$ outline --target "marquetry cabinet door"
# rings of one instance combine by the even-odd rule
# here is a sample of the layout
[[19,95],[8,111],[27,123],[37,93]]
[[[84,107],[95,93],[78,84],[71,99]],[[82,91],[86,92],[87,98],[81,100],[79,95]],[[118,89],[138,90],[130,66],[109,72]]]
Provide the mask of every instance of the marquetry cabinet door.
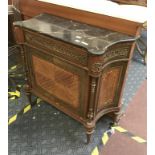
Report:
[[87,101],[88,83],[88,76],[86,71],[78,67],[71,64],[60,58],[47,53],[45,51],[39,50],[36,48],[28,46],[25,45],[25,52],[28,69],[28,73],[30,81],[31,81],[32,93],[33,93],[40,97],[62,110],[66,111],[71,114],[75,115],[79,117],[84,117],[84,113]]

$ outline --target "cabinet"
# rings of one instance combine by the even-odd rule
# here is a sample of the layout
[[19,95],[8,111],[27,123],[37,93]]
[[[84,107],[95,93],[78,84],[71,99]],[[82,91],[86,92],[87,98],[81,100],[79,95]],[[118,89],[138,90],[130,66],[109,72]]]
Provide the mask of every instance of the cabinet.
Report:
[[83,124],[86,129],[87,138],[87,142],[89,142],[91,133],[93,133],[97,120],[104,115],[108,114],[112,114],[114,121],[117,121],[118,116],[121,105],[121,99],[123,87],[125,80],[128,65],[132,55],[134,44],[136,38],[106,29],[102,29],[85,24],[47,14],[41,14],[28,20],[16,22],[14,24],[14,28],[16,36],[16,40],[18,44],[21,44],[22,48],[22,53],[25,66],[25,70],[27,75],[27,79],[26,92],[30,99],[31,92],[32,93],[46,101],[76,120]]
[[117,2],[121,4],[125,4],[134,5],[138,5],[147,6],[147,0],[111,0],[111,1]]

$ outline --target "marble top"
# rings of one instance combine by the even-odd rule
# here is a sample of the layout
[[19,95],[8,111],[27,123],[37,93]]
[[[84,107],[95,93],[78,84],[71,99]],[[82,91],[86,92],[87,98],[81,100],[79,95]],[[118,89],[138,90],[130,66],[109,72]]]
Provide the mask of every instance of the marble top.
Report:
[[14,23],[15,26],[19,26],[27,29],[32,30],[41,34],[45,34],[45,35],[59,39],[67,42],[87,49],[90,53],[97,54],[102,54],[107,48],[108,47],[117,42],[134,40],[137,38],[127,35],[106,29],[96,27],[86,24],[81,23],[71,20],[56,16],[43,13],[30,19],[23,21],[18,21]]

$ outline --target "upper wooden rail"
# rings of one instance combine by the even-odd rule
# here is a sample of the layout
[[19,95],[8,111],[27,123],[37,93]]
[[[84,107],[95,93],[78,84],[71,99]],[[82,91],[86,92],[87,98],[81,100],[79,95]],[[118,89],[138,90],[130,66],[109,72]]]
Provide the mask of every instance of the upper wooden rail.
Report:
[[110,0],[121,4],[137,5],[144,6],[147,6],[147,0]]
[[21,14],[23,15],[23,19],[31,18],[32,17],[41,13],[47,13],[62,17],[88,24],[102,28],[108,28],[108,29],[124,33],[126,34],[135,36],[135,35],[139,34],[142,24],[140,23],[134,22],[127,20],[119,18],[117,18],[101,14],[94,13],[86,11],[75,9],[68,7],[63,6],[49,3],[42,2],[35,0],[13,0],[13,2],[16,6],[15,7],[20,10]]

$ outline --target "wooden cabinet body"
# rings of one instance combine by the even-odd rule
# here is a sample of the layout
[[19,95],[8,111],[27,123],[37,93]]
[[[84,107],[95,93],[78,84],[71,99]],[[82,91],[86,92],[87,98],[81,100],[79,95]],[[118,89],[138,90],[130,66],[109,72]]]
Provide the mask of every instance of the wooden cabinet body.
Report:
[[83,124],[86,127],[88,142],[95,127],[96,121],[102,116],[109,113],[113,113],[115,117],[120,109],[122,92],[127,70],[128,64],[132,54],[135,38],[112,31],[101,29],[84,24],[45,14],[43,14],[29,20],[15,23],[15,33],[19,35],[16,38],[17,42],[23,46],[23,56],[25,64],[25,68],[27,75],[27,93],[30,97],[31,92],[32,93],[46,101],[65,113]]
[[123,4],[137,5],[147,6],[147,0],[110,0],[112,1]]

